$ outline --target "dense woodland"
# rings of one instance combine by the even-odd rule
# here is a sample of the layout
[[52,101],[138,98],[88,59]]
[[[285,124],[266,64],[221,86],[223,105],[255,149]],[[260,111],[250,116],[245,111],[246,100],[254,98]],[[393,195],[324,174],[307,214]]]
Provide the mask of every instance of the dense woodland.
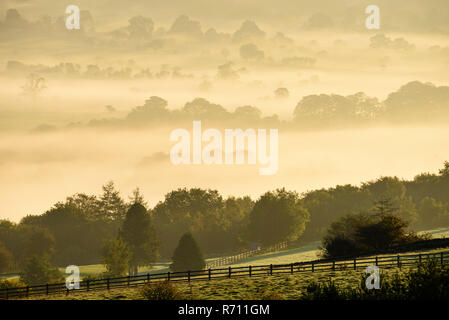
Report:
[[159,258],[170,259],[181,236],[190,230],[201,249],[207,255],[228,253],[249,248],[252,242],[268,245],[283,241],[303,242],[322,239],[332,223],[349,214],[367,214],[378,211],[378,202],[387,200],[394,213],[405,220],[413,230],[421,230],[449,226],[449,161],[437,174],[429,173],[418,174],[412,181],[402,180],[396,177],[382,177],[377,180],[363,183],[359,186],[343,185],[332,188],[311,191],[301,194],[283,189],[267,192],[255,201],[248,197],[234,197],[224,198],[215,190],[189,189],[178,189],[167,194],[164,199],[150,208],[137,188],[126,202],[112,182],[104,185],[102,195],[75,194],[56,204],[43,214],[26,216],[17,224],[4,219],[0,223],[0,256],[4,259],[12,259],[12,264],[3,272],[23,269],[29,257],[43,255],[50,257],[52,264],[59,266],[92,264],[101,262],[105,243],[120,236],[125,242],[139,246],[139,237],[150,241],[151,247],[134,249],[150,252],[143,261],[134,261],[130,265],[144,265]]

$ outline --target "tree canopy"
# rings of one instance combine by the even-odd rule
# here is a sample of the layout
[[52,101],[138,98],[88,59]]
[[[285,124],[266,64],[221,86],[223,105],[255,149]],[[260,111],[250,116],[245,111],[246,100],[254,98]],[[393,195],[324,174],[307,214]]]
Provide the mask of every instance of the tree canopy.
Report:
[[132,274],[136,274],[138,270],[138,266],[148,265],[156,261],[158,254],[158,247],[159,243],[157,239],[155,231],[153,227],[150,215],[142,204],[136,202],[131,206],[126,214],[124,222],[121,229],[120,234],[124,242],[128,245],[132,255],[130,260],[131,270]]
[[200,270],[204,269],[205,265],[205,261],[202,253],[197,243],[190,232],[186,232],[180,239],[178,245],[173,253],[172,264],[170,265],[170,269],[175,272],[186,271],[193,271]]

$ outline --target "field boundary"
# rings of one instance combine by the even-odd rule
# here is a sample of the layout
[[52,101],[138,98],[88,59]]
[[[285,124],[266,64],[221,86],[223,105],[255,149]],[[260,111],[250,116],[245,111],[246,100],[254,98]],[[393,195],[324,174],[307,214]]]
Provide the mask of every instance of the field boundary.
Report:
[[264,248],[260,247],[256,249],[244,251],[240,253],[235,255],[218,258],[211,261],[206,264],[206,269],[213,268],[238,262],[247,259],[251,257],[257,256],[268,253],[277,252],[285,249],[288,247],[288,243],[286,240],[285,242],[281,242],[271,246]]
[[148,283],[162,281],[182,282],[201,281],[208,281],[220,279],[246,277],[269,276],[275,274],[292,274],[300,272],[316,272],[346,270],[350,269],[365,268],[370,265],[375,265],[379,267],[399,267],[417,265],[426,260],[435,259],[440,263],[444,264],[449,262],[449,250],[432,253],[412,254],[356,258],[349,260],[320,260],[301,262],[286,264],[277,264],[236,267],[220,268],[180,272],[171,272],[120,277],[95,280],[84,280],[79,282],[79,289],[67,290],[66,283],[48,284],[15,288],[0,289],[0,299],[24,298],[36,295],[64,294],[102,290],[108,290],[116,288],[134,287],[144,285]]

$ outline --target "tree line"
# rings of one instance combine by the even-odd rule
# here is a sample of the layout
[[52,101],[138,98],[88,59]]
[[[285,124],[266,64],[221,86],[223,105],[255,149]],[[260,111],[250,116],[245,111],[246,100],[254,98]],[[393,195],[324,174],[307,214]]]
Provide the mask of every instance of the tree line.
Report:
[[278,126],[289,129],[308,128],[334,128],[345,127],[350,124],[359,126],[368,125],[382,125],[386,123],[446,122],[445,116],[449,115],[449,86],[437,86],[431,83],[424,83],[417,81],[412,81],[400,87],[397,91],[391,92],[385,100],[381,101],[377,98],[368,96],[362,92],[346,96],[335,94],[321,94],[304,96],[296,105],[293,112],[293,117],[291,121],[280,120],[278,115],[262,116],[260,109],[254,106],[238,106],[233,113],[229,111],[221,105],[213,103],[203,98],[196,98],[178,109],[167,109],[168,102],[160,97],[154,96],[145,101],[144,105],[133,108],[124,119],[94,119],[89,122],[88,126],[118,126],[123,127],[150,126],[196,120],[207,121],[219,125],[226,123],[235,125],[266,126]]
[[[103,193],[98,196],[78,193],[57,204],[41,215],[28,215],[17,224],[4,219],[0,221],[0,272],[23,270],[32,256],[45,256],[52,265],[63,267],[71,264],[80,265],[103,263],[108,259],[117,259],[117,252],[122,253],[129,263],[129,273],[135,273],[139,265],[147,265],[159,259],[171,259],[180,239],[187,232],[191,232],[205,256],[227,254],[248,248],[253,243],[271,245],[282,241],[301,242],[323,239],[331,224],[350,214],[369,214],[378,209],[379,203],[388,199],[388,206],[394,209],[394,215],[406,221],[412,229],[427,229],[449,226],[449,161],[437,174],[427,173],[420,174],[410,181],[392,177],[382,177],[376,180],[363,183],[359,186],[344,185],[301,193],[280,189],[267,192],[254,201],[249,196],[223,198],[217,190],[194,188],[173,190],[151,209],[138,188],[126,202],[112,182],[103,186]],[[130,249],[127,254],[123,247]]]

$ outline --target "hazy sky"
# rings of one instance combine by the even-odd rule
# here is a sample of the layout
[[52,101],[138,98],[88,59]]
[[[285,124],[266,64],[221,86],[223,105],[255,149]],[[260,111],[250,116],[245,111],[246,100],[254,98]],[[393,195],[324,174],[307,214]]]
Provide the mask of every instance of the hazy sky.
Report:
[[[85,125],[93,119],[124,119],[132,109],[154,96],[168,100],[168,110],[180,109],[199,96],[232,112],[240,106],[256,106],[264,116],[278,115],[281,120],[291,121],[295,107],[305,96],[316,94],[337,94],[345,96],[362,92],[381,101],[410,81],[430,82],[438,86],[449,86],[449,3],[445,1],[379,1],[381,24],[379,30],[365,30],[367,1],[212,1],[115,1],[109,0],[65,2],[50,0],[2,0],[0,6],[0,219],[18,220],[26,214],[41,214],[55,203],[77,192],[99,194],[103,184],[113,179],[125,200],[135,187],[140,187],[151,206],[163,199],[164,194],[179,187],[199,187],[217,189],[224,195],[249,195],[256,198],[265,191],[285,187],[299,192],[349,183],[355,184],[387,175],[410,179],[420,172],[436,172],[449,157],[449,123],[425,124],[419,122],[361,127],[350,126],[337,129],[291,130],[279,126],[279,172],[272,176],[259,176],[258,165],[173,165],[168,156],[173,143],[169,141],[170,132],[180,127],[177,123],[130,129],[108,126],[102,129]],[[64,16],[67,4],[76,4],[84,12],[81,20],[82,32],[71,33],[56,18]],[[45,79],[43,90],[26,91],[31,73]],[[283,97],[276,94],[277,88],[286,88],[289,94]],[[57,130],[42,132],[43,124]],[[434,99],[426,96],[423,108]],[[191,132],[191,122],[181,126]]]

